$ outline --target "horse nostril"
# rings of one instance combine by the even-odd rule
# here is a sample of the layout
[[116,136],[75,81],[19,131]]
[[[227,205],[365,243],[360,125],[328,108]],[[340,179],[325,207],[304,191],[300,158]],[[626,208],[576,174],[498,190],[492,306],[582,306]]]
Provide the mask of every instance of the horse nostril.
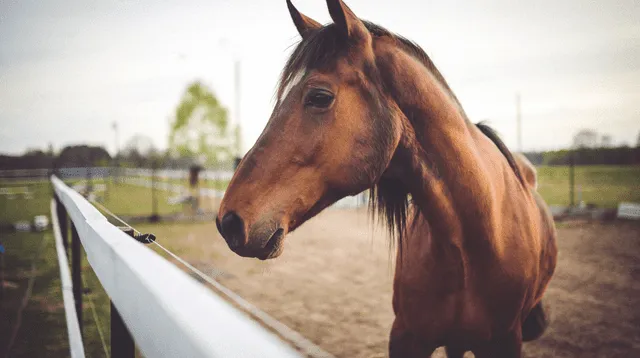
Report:
[[222,236],[222,231],[219,218],[217,217],[216,216],[216,221],[215,219],[217,229]]
[[231,249],[234,249],[242,246],[245,240],[245,234],[244,223],[241,217],[240,217],[234,212],[232,211],[225,214],[221,222],[218,226],[219,230]]

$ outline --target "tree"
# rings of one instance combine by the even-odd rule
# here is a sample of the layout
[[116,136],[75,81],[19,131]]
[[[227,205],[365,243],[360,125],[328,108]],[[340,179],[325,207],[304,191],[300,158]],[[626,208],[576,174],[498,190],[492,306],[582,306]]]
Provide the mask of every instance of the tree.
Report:
[[52,168],[54,161],[54,157],[43,151],[38,149],[28,149],[26,153],[20,156],[0,155],[0,169],[4,170],[7,169],[39,169]]
[[197,160],[209,165],[228,160],[233,153],[234,143],[233,131],[229,130],[228,116],[227,111],[220,103],[210,89],[201,83],[196,81],[188,86],[176,110],[175,117],[171,124],[169,139],[169,150],[172,155],[178,157],[186,157]]
[[598,135],[596,131],[588,129],[583,129],[576,133],[573,140],[573,148],[594,148],[598,146]]
[[96,146],[79,145],[75,146],[67,146],[61,151],[57,159],[57,167],[78,167],[101,166],[108,165],[111,159],[109,153],[102,147]]
[[123,160],[136,167],[147,166],[151,165],[151,158],[156,156],[157,151],[151,138],[140,134],[136,134],[130,138],[124,147],[121,155]]

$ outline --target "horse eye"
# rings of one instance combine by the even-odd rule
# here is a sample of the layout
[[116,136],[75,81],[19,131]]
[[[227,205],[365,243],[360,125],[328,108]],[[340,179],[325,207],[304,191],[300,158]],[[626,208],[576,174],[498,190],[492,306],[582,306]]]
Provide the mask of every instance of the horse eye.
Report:
[[311,106],[317,108],[326,108],[330,106],[333,101],[334,97],[332,93],[325,90],[315,89],[310,91],[306,97],[305,102],[305,106]]

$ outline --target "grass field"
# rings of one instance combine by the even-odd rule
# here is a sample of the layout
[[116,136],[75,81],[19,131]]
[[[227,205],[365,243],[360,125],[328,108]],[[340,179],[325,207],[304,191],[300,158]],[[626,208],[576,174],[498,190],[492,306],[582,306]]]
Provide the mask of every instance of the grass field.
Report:
[[[38,233],[16,233],[0,232],[0,242],[5,248],[5,253],[0,255],[2,262],[1,270],[4,280],[2,284],[3,294],[0,300],[0,355],[5,355],[11,336],[16,335],[7,357],[67,357],[69,353],[67,330],[61,292],[60,275],[52,230]],[[83,340],[87,357],[105,357],[105,351],[99,332],[99,326],[108,351],[110,336],[109,330],[110,320],[110,312],[109,299],[83,254],[82,271],[84,291],[83,306]],[[0,182],[0,187],[28,187],[33,194],[31,200],[22,195],[16,195],[10,199],[5,196],[0,196],[0,223],[7,223],[22,220],[31,220],[36,215],[50,215],[51,188],[47,181],[31,181],[27,182]],[[123,210],[131,207],[130,212],[145,213],[146,209],[140,207],[147,204],[144,191],[136,187],[124,185],[112,191],[114,203],[116,197],[128,197],[132,199],[132,205],[115,207]],[[27,294],[29,281],[33,281],[31,293]],[[98,321],[95,320],[92,306],[94,307]],[[24,300],[24,309],[20,309]]]
[[[118,215],[136,216],[151,215],[153,206],[152,191],[150,188],[125,183],[107,184],[107,192],[99,193],[98,197],[102,198],[102,204],[114,213]],[[171,196],[176,195],[162,190],[156,190],[157,200],[157,210],[160,215],[176,212],[181,210],[180,206],[169,205],[168,201]]]
[[[222,180],[204,180],[200,179],[200,187],[205,188],[211,188],[219,190],[225,190],[228,184],[228,181]],[[178,179],[162,178],[157,179],[159,180],[184,186],[188,186],[188,181],[185,179]]]
[[[587,203],[591,203],[601,207],[615,208],[622,201],[640,202],[640,166],[577,166],[575,170],[575,197],[576,205],[580,198]],[[570,205],[570,193],[569,168],[565,166],[537,166],[540,193],[549,205]],[[201,180],[201,186],[221,190],[227,189],[228,181]],[[185,179],[163,179],[164,181],[187,186]]]
[[[26,357],[35,357],[44,356],[50,352],[54,355],[61,356],[63,352],[68,351],[66,340],[66,326],[64,312],[61,303],[61,291],[58,267],[54,251],[53,236],[49,233],[16,233],[18,234],[2,235],[0,242],[5,246],[6,252],[4,256],[4,295],[1,308],[3,319],[0,319],[0,343],[0,352],[5,353],[11,337],[15,335],[9,356]],[[19,316],[20,307],[26,295],[30,279],[34,275],[32,291],[27,303]]]
[[[622,201],[640,202],[640,166],[621,167],[617,166],[577,166],[575,170],[575,196],[577,205],[579,192],[581,192],[582,198],[586,203],[592,203],[602,207],[617,207],[618,203]],[[539,192],[549,205],[570,205],[570,194],[569,167],[538,167]]]
[[[575,199],[577,204],[580,198],[587,203],[592,203],[601,207],[615,208],[621,201],[640,202],[640,166],[621,167],[617,166],[580,166],[575,168]],[[27,187],[32,194],[32,199],[26,199],[21,195],[0,195],[0,223],[11,223],[21,220],[32,220],[35,215],[46,214],[48,210],[48,199],[51,195],[51,189],[48,181],[28,181],[14,182],[0,181],[0,186],[12,190]],[[135,216],[151,215],[152,211],[152,197],[150,188],[124,183],[113,184],[109,181],[107,185],[108,190],[97,194],[103,199],[103,204],[118,215]],[[570,205],[569,167],[538,167],[539,191],[549,205]],[[176,194],[157,189],[158,214],[180,213],[183,209],[181,205],[169,205],[169,198]],[[224,190],[228,183],[224,181],[202,180],[201,187]],[[165,179],[164,181],[186,186],[186,181],[179,179]],[[203,206],[208,210],[217,210],[215,205],[207,202]],[[94,183],[101,183],[97,179]]]
[[[32,198],[28,199],[21,195],[15,195],[11,197],[7,195],[0,196],[0,223],[14,223],[20,220],[33,220],[34,215],[48,215],[48,207],[49,201],[52,196],[52,190],[49,183],[45,181],[26,183],[22,182],[8,183],[0,183],[0,187],[13,188],[27,187],[32,194]],[[96,196],[102,200],[102,204],[118,215],[135,216],[151,215],[152,211],[152,196],[150,188],[143,187],[127,184],[107,184],[107,192],[98,192]],[[161,190],[157,190],[158,213],[162,215],[182,210],[179,205],[169,205],[168,200],[173,194]],[[94,184],[100,184],[97,180]]]
[[24,194],[8,195],[0,195],[0,223],[13,223],[20,220],[32,220],[35,215],[48,215],[49,209],[49,201],[52,194],[52,190],[48,181],[42,181],[10,182],[0,181],[0,187],[5,188],[12,192],[19,190],[21,188],[26,188],[31,194],[30,200]]
[[[4,294],[0,303],[0,353],[5,354],[11,337],[16,336],[7,357],[67,357],[69,353],[68,339],[64,309],[62,299],[58,265],[53,235],[51,231],[39,233],[22,233],[2,234],[0,241],[5,246],[4,263]],[[84,336],[85,350],[87,357],[101,357],[105,355],[98,331],[98,323],[103,331],[108,348],[109,336],[109,300],[85,258],[83,262],[83,274],[85,289],[83,312]],[[99,321],[95,322],[89,301],[94,303]],[[30,280],[32,283],[32,291],[27,295]],[[24,308],[19,310],[24,300]]]
[[[0,181],[0,188],[5,188],[12,193],[27,188],[30,194],[28,197],[22,194],[8,195],[0,195],[0,224],[11,224],[23,220],[32,221],[35,215],[48,215],[48,204],[53,192],[48,181],[44,180],[37,181]],[[125,183],[113,183],[109,181],[93,180],[94,185],[102,184],[106,185],[106,190],[96,192],[97,199],[111,211],[117,215],[128,216],[147,216],[153,214],[153,198],[151,188]],[[178,194],[162,190],[156,190],[157,214],[162,215],[184,212],[182,204],[170,204],[169,199],[180,194]],[[201,207],[206,211],[213,211],[217,210],[215,203],[211,198],[203,197],[201,201]],[[223,191],[224,187],[222,182],[203,181],[201,187],[215,187]],[[76,180],[65,182],[71,186],[81,181]],[[182,184],[182,181],[174,180],[175,184]]]
[[[577,166],[575,170],[575,199],[576,205],[580,198],[587,203],[591,203],[601,207],[614,208],[622,201],[640,202],[640,166]],[[570,204],[570,192],[569,167],[563,166],[542,166],[537,168],[540,193],[548,204],[566,206]],[[201,187],[212,188],[220,190],[226,189],[228,181],[201,180]],[[187,186],[185,179],[161,179],[164,181]]]

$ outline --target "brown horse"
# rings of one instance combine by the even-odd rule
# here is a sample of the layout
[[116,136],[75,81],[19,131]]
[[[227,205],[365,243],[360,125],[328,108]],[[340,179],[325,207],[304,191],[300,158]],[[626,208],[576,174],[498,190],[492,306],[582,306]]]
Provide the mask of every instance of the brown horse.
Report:
[[266,259],[277,257],[282,251],[286,235],[339,199],[371,188],[371,205],[383,215],[398,245],[393,303],[396,316],[390,335],[390,357],[427,357],[439,346],[445,346],[449,357],[461,357],[465,351],[473,351],[477,357],[520,357],[522,340],[536,339],[548,324],[541,300],[556,265],[555,227],[543,201],[535,190],[535,170],[518,156],[517,160],[489,127],[471,123],[447,83],[423,50],[412,42],[357,17],[341,0],[326,0],[334,23],[324,26],[298,12],[287,0],[290,15],[302,38],[283,70],[276,106],[263,133],[239,165],[222,201],[217,220],[218,228],[232,250],[242,256]]

